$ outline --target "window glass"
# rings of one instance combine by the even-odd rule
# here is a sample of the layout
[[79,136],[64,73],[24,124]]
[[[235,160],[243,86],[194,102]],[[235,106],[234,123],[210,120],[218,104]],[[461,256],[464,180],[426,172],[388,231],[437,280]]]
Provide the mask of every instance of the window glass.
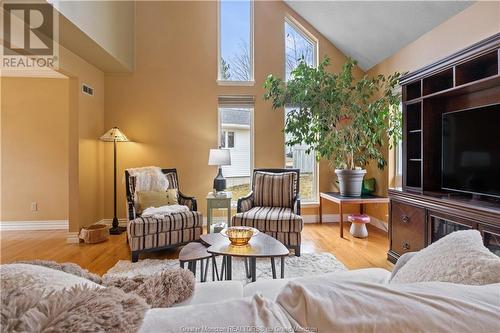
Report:
[[241,107],[219,107],[219,129],[221,141],[219,144],[224,147],[230,149],[231,155],[231,165],[227,166],[222,166],[223,175],[226,179],[227,187],[227,191],[231,191],[234,202],[239,198],[249,194],[251,190],[252,154],[252,120],[253,108],[246,106]]
[[303,31],[297,26],[285,20],[285,55],[286,61],[285,65],[286,75],[286,80],[290,79],[292,70],[295,69],[302,59],[310,66],[316,66],[316,42],[307,36],[307,33]]
[[253,61],[252,28],[252,1],[244,0],[238,1],[220,0],[219,7],[220,12],[219,17],[220,21],[219,34],[219,68],[218,79],[224,81],[253,81]]

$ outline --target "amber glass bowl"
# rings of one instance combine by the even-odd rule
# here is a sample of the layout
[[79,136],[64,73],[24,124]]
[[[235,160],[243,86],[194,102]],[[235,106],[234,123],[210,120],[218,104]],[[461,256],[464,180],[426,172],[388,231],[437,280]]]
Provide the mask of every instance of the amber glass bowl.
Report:
[[242,246],[247,245],[250,239],[254,236],[260,232],[256,229],[251,227],[239,226],[233,226],[235,227],[230,227],[222,230],[220,233],[225,236],[228,237],[232,245],[237,246]]

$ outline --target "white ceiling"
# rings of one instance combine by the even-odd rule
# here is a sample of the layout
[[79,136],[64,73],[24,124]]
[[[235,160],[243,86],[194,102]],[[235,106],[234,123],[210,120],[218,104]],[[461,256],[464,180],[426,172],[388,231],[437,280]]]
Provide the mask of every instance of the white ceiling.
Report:
[[357,60],[360,67],[365,71],[382,61],[427,32],[474,3],[474,1],[343,1],[285,0],[287,4],[312,25],[345,54]]

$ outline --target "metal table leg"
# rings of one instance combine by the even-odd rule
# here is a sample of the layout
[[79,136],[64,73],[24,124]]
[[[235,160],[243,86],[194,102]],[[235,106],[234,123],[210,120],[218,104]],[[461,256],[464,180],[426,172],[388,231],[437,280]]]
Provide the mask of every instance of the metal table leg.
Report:
[[281,257],[281,270],[280,274],[282,279],[284,278],[285,266],[285,257]]
[[254,257],[252,257],[248,260],[250,260],[250,264],[251,278],[252,282],[255,282],[256,280],[256,258]]
[[271,257],[272,274],[273,279],[276,279],[277,278],[276,275],[275,258],[273,257]]
[[230,256],[226,256],[226,280],[231,280],[232,278],[232,257]]

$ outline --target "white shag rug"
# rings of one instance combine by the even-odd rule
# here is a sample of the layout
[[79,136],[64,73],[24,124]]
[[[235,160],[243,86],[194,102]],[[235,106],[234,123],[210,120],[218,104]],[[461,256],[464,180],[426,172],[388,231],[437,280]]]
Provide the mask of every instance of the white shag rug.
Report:
[[[330,253],[304,253],[299,257],[291,255],[285,258],[285,278],[313,276],[333,272],[346,271],[347,269],[335,256]],[[144,259],[134,263],[128,260],[119,260],[105,275],[117,277],[133,277],[139,275],[151,275],[168,268],[180,268],[178,259]],[[272,279],[271,260],[268,258],[257,259],[256,269],[257,273],[257,280],[266,279]],[[246,283],[250,282],[245,276],[244,259],[232,257],[232,279]],[[276,257],[276,271],[278,278],[280,275],[280,267],[281,259]],[[198,260],[196,272],[196,280],[199,281],[201,276],[199,260]],[[212,281],[212,268],[210,263],[208,270],[207,277],[207,281]],[[222,256],[217,256],[217,265],[220,275]],[[185,266],[187,269],[187,262]]]

